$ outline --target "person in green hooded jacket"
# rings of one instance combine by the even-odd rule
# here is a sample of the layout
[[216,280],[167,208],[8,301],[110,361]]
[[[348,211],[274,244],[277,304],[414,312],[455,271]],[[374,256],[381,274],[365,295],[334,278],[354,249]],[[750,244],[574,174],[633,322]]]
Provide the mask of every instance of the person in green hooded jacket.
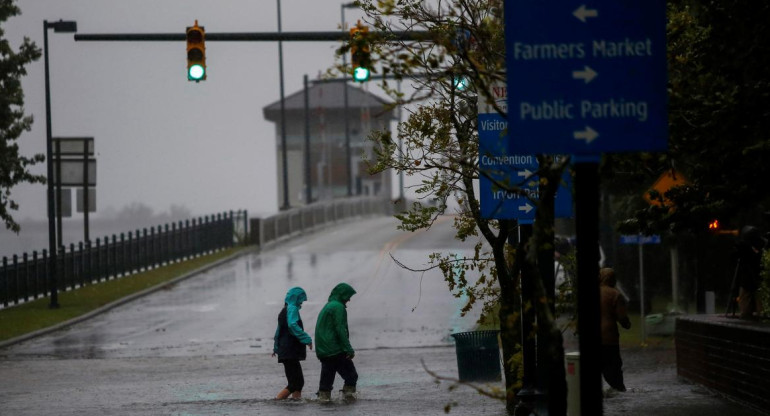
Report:
[[315,331],[316,345],[316,354],[321,363],[321,371],[318,396],[321,402],[327,402],[331,400],[331,393],[337,372],[344,380],[343,390],[344,399],[349,400],[354,399],[358,376],[353,360],[355,352],[350,343],[347,316],[346,304],[356,292],[351,286],[345,283],[340,283],[332,290],[327,303],[321,311],[317,319]]

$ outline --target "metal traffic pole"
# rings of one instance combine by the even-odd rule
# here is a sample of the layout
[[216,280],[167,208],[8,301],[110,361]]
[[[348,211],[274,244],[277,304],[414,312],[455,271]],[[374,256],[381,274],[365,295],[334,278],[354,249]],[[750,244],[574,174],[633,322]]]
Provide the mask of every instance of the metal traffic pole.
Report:
[[55,32],[73,33],[77,31],[77,25],[75,21],[67,21],[49,22],[44,19],[44,67],[45,89],[46,123],[47,203],[47,210],[49,234],[48,277],[50,296],[49,308],[53,309],[59,308],[57,288],[57,266],[56,227],[55,220],[56,208],[54,204],[53,161],[52,131],[51,112],[50,83],[48,34],[48,29],[54,29]]

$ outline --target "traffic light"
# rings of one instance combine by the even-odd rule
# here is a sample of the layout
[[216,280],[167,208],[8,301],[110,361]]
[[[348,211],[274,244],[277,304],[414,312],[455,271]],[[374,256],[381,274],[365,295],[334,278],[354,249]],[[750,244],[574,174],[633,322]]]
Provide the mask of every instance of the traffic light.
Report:
[[359,82],[367,81],[370,77],[371,71],[371,60],[370,53],[371,51],[368,36],[368,27],[362,25],[359,20],[356,26],[350,29],[350,47],[352,71],[354,81]]
[[187,74],[188,80],[198,82],[202,80],[206,80],[205,39],[205,32],[204,27],[198,25],[197,19],[195,25],[186,29],[187,53]]
[[462,75],[457,75],[457,74],[453,76],[453,82],[454,88],[458,91],[463,91],[467,89],[470,83],[469,82],[468,78]]
[[717,219],[715,219],[708,223],[708,231],[713,234],[720,235],[729,235],[738,236],[738,229],[725,229],[723,224]]

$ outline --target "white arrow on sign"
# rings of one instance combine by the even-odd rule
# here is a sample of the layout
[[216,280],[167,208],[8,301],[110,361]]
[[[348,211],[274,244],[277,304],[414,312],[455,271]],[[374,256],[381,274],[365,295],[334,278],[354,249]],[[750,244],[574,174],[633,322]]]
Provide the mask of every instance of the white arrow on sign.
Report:
[[583,79],[586,84],[592,81],[599,74],[594,70],[586,65],[583,70],[573,71],[572,76],[575,79]]
[[528,214],[534,207],[528,203],[526,203],[523,205],[518,207],[519,212],[520,211],[523,211]]
[[517,172],[517,175],[522,177],[527,178],[532,175],[533,172],[532,172],[525,168],[523,171],[521,171]]
[[598,17],[598,10],[594,9],[587,9],[585,5],[581,5],[580,7],[573,12],[573,15],[580,20],[585,23],[587,22],[586,18],[591,17]]
[[573,135],[574,139],[581,140],[586,140],[586,143],[590,144],[594,140],[599,136],[599,133],[591,128],[590,126],[586,126],[585,130],[575,131],[574,130]]

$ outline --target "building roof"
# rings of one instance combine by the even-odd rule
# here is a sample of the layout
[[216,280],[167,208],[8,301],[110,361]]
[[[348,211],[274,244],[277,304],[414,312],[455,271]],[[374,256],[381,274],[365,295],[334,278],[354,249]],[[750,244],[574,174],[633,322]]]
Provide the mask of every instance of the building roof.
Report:
[[[348,109],[358,109],[368,107],[373,116],[381,115],[385,110],[389,102],[358,87],[352,86],[348,83],[336,82],[326,83],[313,83],[308,87],[309,99],[309,108],[313,110],[319,107],[329,110],[342,110],[344,106],[344,86],[347,86],[348,96]],[[285,97],[285,109],[288,114],[295,112],[301,112],[305,110],[304,88]],[[278,121],[280,117],[280,99],[263,108],[264,117],[269,121]],[[389,118],[395,118],[394,110],[390,109],[385,115]]]

